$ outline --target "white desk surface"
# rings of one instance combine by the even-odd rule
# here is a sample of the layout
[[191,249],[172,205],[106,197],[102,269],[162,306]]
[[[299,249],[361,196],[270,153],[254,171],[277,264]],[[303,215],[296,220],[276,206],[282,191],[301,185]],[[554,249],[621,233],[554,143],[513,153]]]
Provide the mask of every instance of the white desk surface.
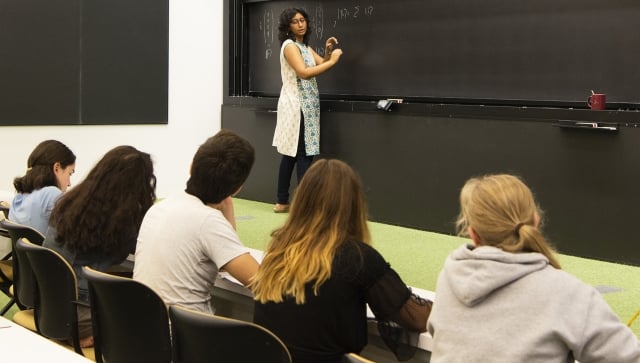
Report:
[[[245,287],[237,280],[225,272],[220,272],[214,284],[216,287],[231,291],[248,297],[253,298],[251,291]],[[426,332],[420,335],[418,343],[419,348],[427,351],[431,351],[432,345],[432,336]],[[414,287],[411,287],[413,293],[423,298],[434,301],[435,297],[435,293],[434,292]],[[251,254],[258,262],[262,262],[263,251],[249,248]],[[371,310],[367,306],[367,317],[373,320],[374,316]]]
[[21,326],[14,323],[0,315],[0,354],[3,362],[35,362],[62,363],[81,363],[94,362],[86,358]]

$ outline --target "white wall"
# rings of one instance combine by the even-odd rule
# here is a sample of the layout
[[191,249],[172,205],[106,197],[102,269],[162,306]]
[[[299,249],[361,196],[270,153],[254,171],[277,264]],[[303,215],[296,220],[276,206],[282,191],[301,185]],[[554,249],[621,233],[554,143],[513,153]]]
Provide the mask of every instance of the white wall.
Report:
[[184,189],[192,156],[200,144],[219,130],[223,87],[223,2],[216,0],[171,0],[170,4],[169,49],[169,106],[168,125],[86,126],[38,126],[0,127],[0,198],[3,191],[14,191],[12,179],[25,173],[27,156],[39,142],[48,139],[56,139],[66,144],[77,156],[76,173],[72,178],[72,184],[79,182],[106,151],[118,145],[131,145],[152,155],[158,181],[157,194],[160,198]]

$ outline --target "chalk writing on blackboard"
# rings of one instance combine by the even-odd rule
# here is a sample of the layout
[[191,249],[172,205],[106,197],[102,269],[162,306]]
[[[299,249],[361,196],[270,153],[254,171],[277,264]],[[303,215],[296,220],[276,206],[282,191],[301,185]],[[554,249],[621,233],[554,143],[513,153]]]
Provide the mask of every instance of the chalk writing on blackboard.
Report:
[[260,30],[262,31],[264,40],[266,46],[265,55],[265,60],[267,60],[271,57],[272,53],[271,45],[274,39],[274,29],[275,27],[273,19],[273,11],[267,8],[264,12],[260,22]]
[[[319,55],[324,56],[325,21],[332,25],[332,29],[339,29],[340,23],[357,22],[360,18],[372,17],[374,12],[374,5],[362,5],[358,4],[350,7],[340,7],[335,9],[335,18],[331,19],[325,15],[325,11],[322,5],[315,6],[312,10],[305,8],[311,17],[312,31],[317,41],[317,45],[314,49]],[[278,24],[275,22],[273,9],[267,7],[264,11],[260,20],[259,27],[265,46],[264,57],[265,61],[269,61],[273,54],[272,46],[274,42]]]
[[315,20],[313,23],[315,27],[315,31],[316,37],[317,39],[322,40],[323,39],[324,25],[324,11],[322,6],[317,6],[315,9]]
[[365,17],[369,17],[373,15],[374,7],[373,5],[362,6],[360,5],[356,5],[349,8],[337,8],[337,15],[333,22],[333,28],[337,27],[339,22],[344,21],[354,20],[364,16]]
[[284,0],[256,1],[244,0],[246,7],[241,20],[247,19],[249,24],[239,23],[237,48],[242,51],[242,76],[250,95],[277,95],[281,84],[278,70],[280,46],[277,30],[280,15],[284,9],[293,6],[304,8],[309,16],[310,47],[323,57],[326,38],[335,36],[344,52],[339,65],[326,76],[320,76],[321,92],[325,97],[374,99],[401,97],[427,101],[440,100],[525,105],[554,105],[584,107],[584,96],[593,88],[605,90],[612,103],[640,104],[640,94],[637,89],[640,79],[637,66],[628,55],[628,44],[640,44],[640,34],[632,26],[640,14],[640,3],[627,0],[608,0],[606,6],[599,0],[570,0],[566,2],[551,0],[530,1],[524,0],[473,2],[438,0],[421,1],[409,0],[387,1],[365,0],[300,0],[294,3]]
[[[372,17],[374,10],[374,5],[368,5],[364,6],[360,5],[355,5],[351,7],[340,7],[336,9],[336,15],[335,19],[331,20],[333,29],[337,29],[340,23],[353,22],[357,21],[359,18],[368,17]],[[324,45],[323,44],[316,46],[316,52],[321,55],[325,54],[324,53]],[[324,24],[324,18],[317,18],[317,24]],[[318,39],[323,42],[322,34],[318,34]],[[322,12],[322,7],[319,7],[321,14]]]

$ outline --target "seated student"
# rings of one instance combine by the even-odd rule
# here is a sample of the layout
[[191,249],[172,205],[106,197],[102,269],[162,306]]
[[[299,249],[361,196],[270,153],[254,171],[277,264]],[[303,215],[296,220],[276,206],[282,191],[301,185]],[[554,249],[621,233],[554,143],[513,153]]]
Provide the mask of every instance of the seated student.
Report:
[[[129,146],[118,146],[106,153],[88,174],[84,180],[61,197],[54,207],[44,245],[62,254],[73,267],[78,277],[79,299],[88,303],[88,284],[82,273],[81,267],[86,265],[102,272],[124,261],[129,254],[134,252],[136,239],[143,216],[156,199],[155,192],[156,181],[150,155]],[[81,305],[78,309],[79,317],[79,329],[82,347],[92,346],[93,341],[90,310]]]
[[437,281],[436,300],[428,324],[428,330],[433,336],[432,363],[473,361],[480,362],[572,362],[576,359],[582,363],[595,362],[640,363],[640,345],[635,335],[622,324],[595,288],[587,285],[561,269],[552,249],[539,229],[541,215],[530,189],[517,177],[510,175],[491,175],[468,180],[460,192],[460,213],[457,223],[459,234],[470,237],[474,244],[461,246],[448,257]]
[[211,289],[219,270],[224,270],[244,284],[248,283],[257,270],[258,264],[241,242],[235,230],[235,220],[232,196],[238,192],[247,178],[254,163],[254,149],[247,141],[230,131],[223,129],[200,146],[193,159],[185,192],[167,198],[157,203],[146,213],[139,233],[134,265],[133,278],[148,285],[168,304],[179,304],[201,312],[213,313],[215,308],[211,306]]
[[290,212],[284,226],[274,231],[255,279],[250,285],[255,297],[254,322],[267,328],[280,337],[289,349],[294,363],[340,362],[344,353],[360,353],[367,343],[367,303],[379,320],[391,320],[415,332],[424,332],[432,303],[415,297],[399,276],[370,244],[370,235],[367,223],[366,203],[360,180],[350,166],[339,160],[320,159],[311,166],[302,180],[292,201]]
[[15,222],[32,227],[44,235],[47,231],[49,218],[54,205],[57,200],[67,189],[71,185],[70,179],[75,170],[76,155],[65,145],[57,140],[46,140],[37,145],[30,155],[27,161],[27,170],[24,176],[15,178],[13,183],[17,193],[13,198],[9,212],[9,219]]

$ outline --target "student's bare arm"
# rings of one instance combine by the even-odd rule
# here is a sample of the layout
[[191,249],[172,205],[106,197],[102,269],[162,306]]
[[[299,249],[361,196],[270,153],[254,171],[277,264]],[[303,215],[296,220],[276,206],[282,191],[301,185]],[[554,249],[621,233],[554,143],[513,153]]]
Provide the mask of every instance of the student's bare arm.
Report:
[[259,266],[257,261],[248,253],[246,253],[237,257],[230,261],[221,268],[230,274],[244,285],[248,284],[257,272]]

